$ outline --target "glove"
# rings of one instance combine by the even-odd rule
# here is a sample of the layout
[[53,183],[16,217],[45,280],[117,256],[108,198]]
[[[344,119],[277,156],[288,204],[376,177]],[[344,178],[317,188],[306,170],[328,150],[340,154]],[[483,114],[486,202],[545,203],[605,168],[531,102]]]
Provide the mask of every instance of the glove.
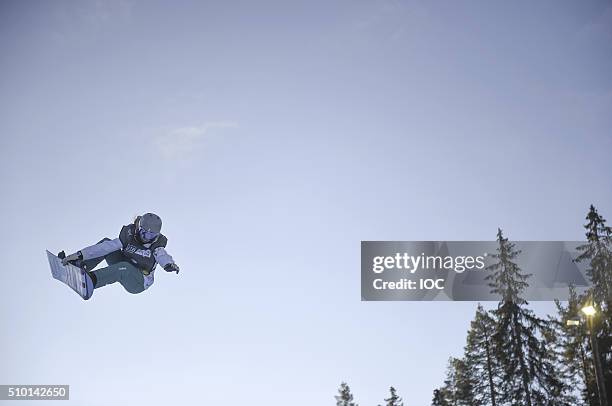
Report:
[[164,270],[168,272],[176,272],[178,275],[180,267],[174,263],[169,263],[164,266]]
[[62,263],[63,265],[67,265],[68,263],[73,262],[78,260],[82,260],[83,258],[81,251],[76,252],[78,253],[74,253],[64,258],[62,258]]

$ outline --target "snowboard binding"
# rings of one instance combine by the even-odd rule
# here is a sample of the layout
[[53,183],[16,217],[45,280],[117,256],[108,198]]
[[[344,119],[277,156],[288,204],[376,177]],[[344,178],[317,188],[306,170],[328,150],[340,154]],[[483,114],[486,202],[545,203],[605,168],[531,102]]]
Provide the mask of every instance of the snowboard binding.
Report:
[[56,256],[47,251],[47,255],[53,277],[67,285],[86,301],[92,296],[94,289],[94,283],[90,274],[85,268],[77,265],[82,265],[81,261],[73,261],[65,265],[61,262],[66,256],[64,251],[62,251]]

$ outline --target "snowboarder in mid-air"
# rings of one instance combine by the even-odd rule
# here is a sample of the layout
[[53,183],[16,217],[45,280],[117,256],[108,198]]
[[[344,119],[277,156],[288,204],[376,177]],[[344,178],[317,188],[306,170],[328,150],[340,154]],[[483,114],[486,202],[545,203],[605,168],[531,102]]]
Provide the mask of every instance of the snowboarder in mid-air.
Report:
[[[133,223],[122,227],[118,238],[113,239],[105,238],[96,244],[82,249],[68,256],[62,251],[56,256],[47,251],[49,262],[51,266],[53,277],[65,283],[85,299],[89,299],[93,293],[93,290],[112,283],[118,282],[129,292],[134,294],[141,293],[153,284],[156,265],[160,264],[165,271],[179,273],[179,267],[165,249],[168,240],[161,232],[162,221],[160,217],[152,213],[147,213],[137,217]],[[104,259],[108,266],[94,270]]]

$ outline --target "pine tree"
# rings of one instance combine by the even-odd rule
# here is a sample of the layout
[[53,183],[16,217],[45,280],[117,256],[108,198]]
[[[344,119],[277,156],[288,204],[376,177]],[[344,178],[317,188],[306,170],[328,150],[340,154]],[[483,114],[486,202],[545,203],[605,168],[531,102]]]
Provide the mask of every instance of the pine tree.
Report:
[[595,316],[588,318],[589,342],[596,375],[597,389],[597,397],[601,404],[606,404],[612,400],[612,352],[607,352],[604,344],[612,339],[612,228],[605,225],[606,221],[597,211],[592,204],[586,217],[587,223],[583,226],[586,230],[587,243],[579,247],[581,254],[576,260],[588,262],[587,274],[593,285],[585,299],[593,305],[597,312]]
[[465,358],[466,366],[470,373],[470,378],[473,383],[473,389],[474,405],[485,405],[498,406],[497,398],[499,397],[497,390],[501,377],[501,372],[498,360],[494,356],[492,337],[495,331],[495,321],[483,308],[479,303],[473,322],[472,320],[468,334],[465,349]]
[[386,402],[386,406],[403,406],[402,398],[397,395],[396,390],[392,385],[390,388],[390,397],[383,400]]
[[454,406],[479,406],[474,397],[474,381],[467,364],[464,359],[450,357],[448,362],[444,384],[441,388],[434,390],[434,399],[438,404],[442,404]]
[[[554,326],[557,338],[555,344],[559,357],[560,372],[571,387],[580,392],[582,396],[582,402],[576,400],[576,404],[598,406],[597,390],[587,333],[581,325],[578,317],[583,300],[576,292],[574,287],[570,285],[567,307],[557,300],[555,302],[558,312],[558,317],[552,321]],[[567,324],[570,320],[575,324]]]
[[500,402],[516,405],[534,406],[539,405],[569,405],[565,399],[567,389],[559,377],[555,368],[554,360],[546,347],[546,341],[543,337],[550,333],[550,325],[548,321],[537,317],[527,306],[527,302],[521,295],[528,286],[527,281],[530,275],[524,274],[515,261],[520,252],[503,234],[500,228],[497,234],[498,252],[491,256],[498,261],[486,268],[492,272],[486,279],[490,281],[491,293],[498,294],[502,299],[493,313],[496,324],[495,332],[492,337],[495,358],[499,360],[502,371],[502,390],[500,394]]
[[451,357],[448,360],[446,371],[446,375],[443,387],[442,386],[443,393],[450,405],[456,406],[457,400],[456,391],[456,379],[457,381],[456,372],[454,362],[455,358]]
[[447,395],[443,389],[435,389],[433,393],[433,397],[431,406],[451,406],[451,405],[447,399]]
[[353,396],[347,383],[342,382],[338,391],[340,394],[335,396],[337,406],[359,406],[353,402]]
[[563,350],[561,344],[563,337],[557,326],[557,321],[552,317],[548,315],[548,327],[542,333],[542,338],[547,355],[546,359],[549,360],[550,366],[555,379],[560,384],[551,386],[551,392],[548,396],[549,402],[554,405],[569,404],[569,405],[578,406],[579,402],[577,397],[577,393],[578,388],[568,372],[564,367],[563,358]]
[[454,358],[452,361],[454,372],[454,376],[455,380],[454,384],[455,390],[455,406],[477,406],[474,396],[474,390],[475,382],[472,373],[464,359]]
[[597,211],[592,204],[586,218],[588,222],[583,226],[586,230],[587,244],[583,245],[578,248],[582,252],[577,259],[577,261],[589,261],[589,267],[587,270],[587,274],[593,284],[592,295],[594,302],[599,305],[607,304],[609,308],[612,301],[612,228],[605,225],[606,221]]

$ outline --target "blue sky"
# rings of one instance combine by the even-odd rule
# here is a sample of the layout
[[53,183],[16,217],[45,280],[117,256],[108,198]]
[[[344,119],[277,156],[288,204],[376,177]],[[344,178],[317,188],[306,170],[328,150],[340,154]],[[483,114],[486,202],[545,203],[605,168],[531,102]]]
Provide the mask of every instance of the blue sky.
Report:
[[[460,354],[476,303],[369,303],[360,301],[359,252],[360,240],[493,240],[499,226],[514,240],[581,240],[583,219],[591,202],[612,219],[612,163],[612,7],[609,2],[401,2],[397,1],[305,2],[31,2],[4,1],[0,8],[0,131],[4,267],[0,275],[0,316],[4,326],[0,383],[70,383],[72,403],[92,405],[147,403],[154,406],[199,397],[203,404],[235,404],[296,405],[331,404],[340,381],[348,381],[362,406],[380,403],[392,384],[409,404],[426,405],[442,380],[447,357]],[[169,251],[183,269],[179,275],[157,272],[155,285],[142,295],[131,296],[119,286],[104,287],[86,303],[50,277],[44,249],[74,251],[107,236],[115,237],[121,226],[146,210],[162,215]],[[542,303],[537,309],[543,313],[552,307]]]

